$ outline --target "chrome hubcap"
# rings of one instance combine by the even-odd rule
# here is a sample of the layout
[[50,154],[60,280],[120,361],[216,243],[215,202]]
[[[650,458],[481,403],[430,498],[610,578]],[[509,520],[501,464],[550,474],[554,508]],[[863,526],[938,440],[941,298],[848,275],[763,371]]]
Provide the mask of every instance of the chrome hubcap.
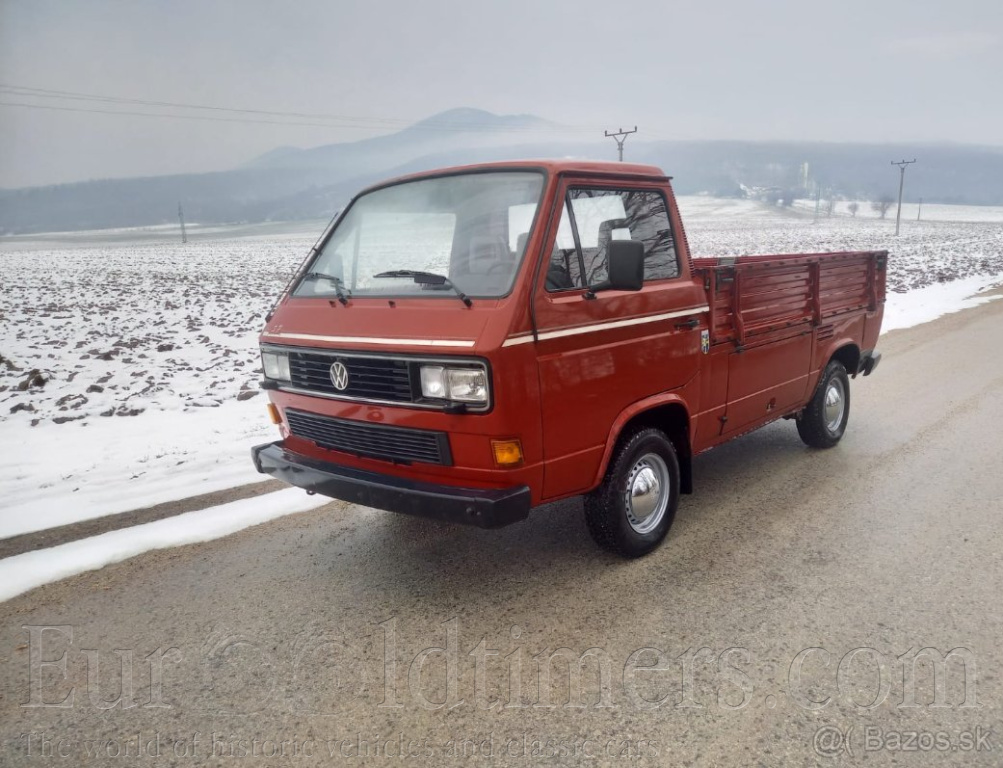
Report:
[[828,383],[825,395],[824,415],[827,428],[831,433],[836,433],[841,425],[845,409],[845,394],[842,381],[838,379],[833,379]]
[[646,534],[655,529],[664,517],[667,509],[670,492],[670,481],[668,469],[662,457],[654,453],[648,453],[639,458],[630,471],[626,484],[625,501],[628,521],[632,529],[640,534]]

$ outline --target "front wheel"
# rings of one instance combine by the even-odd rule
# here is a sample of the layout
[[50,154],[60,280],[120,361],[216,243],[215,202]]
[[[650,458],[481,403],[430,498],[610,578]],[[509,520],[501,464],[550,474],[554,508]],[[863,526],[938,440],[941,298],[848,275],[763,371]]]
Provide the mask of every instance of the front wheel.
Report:
[[850,406],[850,395],[849,380],[845,367],[838,361],[833,360],[827,365],[812,399],[799,415],[797,419],[797,426],[800,437],[808,446],[816,448],[830,448],[836,445],[844,434],[848,422]]
[[679,498],[680,472],[674,446],[664,433],[655,428],[644,428],[623,437],[612,458],[604,481],[597,489],[585,497],[586,522],[593,539],[604,548],[630,558],[639,557],[655,549],[665,537],[673,522]]

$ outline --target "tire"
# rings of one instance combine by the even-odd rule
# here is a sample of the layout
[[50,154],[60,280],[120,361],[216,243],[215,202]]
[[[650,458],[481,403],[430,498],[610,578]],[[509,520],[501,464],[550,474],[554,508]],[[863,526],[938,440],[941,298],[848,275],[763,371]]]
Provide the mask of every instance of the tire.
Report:
[[620,440],[611,459],[605,478],[599,487],[585,497],[585,517],[590,534],[599,546],[627,558],[640,557],[654,550],[664,539],[674,520],[679,498],[680,470],[674,446],[663,432],[654,428],[643,428],[626,435]]
[[839,361],[833,360],[827,365],[812,399],[801,412],[797,419],[797,430],[804,443],[813,448],[825,449],[833,447],[840,441],[846,429],[850,410],[850,394],[849,379],[845,367]]

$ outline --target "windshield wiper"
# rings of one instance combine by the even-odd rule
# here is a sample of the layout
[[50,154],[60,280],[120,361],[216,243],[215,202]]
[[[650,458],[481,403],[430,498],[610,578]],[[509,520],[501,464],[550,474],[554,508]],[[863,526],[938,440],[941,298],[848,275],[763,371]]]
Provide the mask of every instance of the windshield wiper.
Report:
[[325,279],[333,283],[338,301],[342,303],[346,307],[348,303],[347,297],[352,294],[345,286],[343,280],[338,276],[327,274],[322,272],[312,271],[304,275],[302,280]]
[[412,270],[392,270],[376,274],[373,278],[412,278],[416,284],[438,286],[443,286],[452,289],[467,307],[473,306],[471,299],[445,276],[429,272]]

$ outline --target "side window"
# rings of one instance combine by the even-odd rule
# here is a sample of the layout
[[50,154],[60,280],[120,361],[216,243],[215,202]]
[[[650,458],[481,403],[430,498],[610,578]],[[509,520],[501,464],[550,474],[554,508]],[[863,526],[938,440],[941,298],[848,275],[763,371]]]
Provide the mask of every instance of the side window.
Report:
[[[646,190],[575,189],[569,192],[581,253],[577,252],[567,209],[563,214],[554,253],[551,258],[551,268],[556,276],[562,265],[569,278],[560,284],[548,271],[547,291],[564,290],[594,285],[606,279],[608,242],[617,239],[633,239],[643,242],[645,253],[645,281],[677,277],[679,270],[665,200],[659,192]],[[583,269],[587,280],[582,281]]]

